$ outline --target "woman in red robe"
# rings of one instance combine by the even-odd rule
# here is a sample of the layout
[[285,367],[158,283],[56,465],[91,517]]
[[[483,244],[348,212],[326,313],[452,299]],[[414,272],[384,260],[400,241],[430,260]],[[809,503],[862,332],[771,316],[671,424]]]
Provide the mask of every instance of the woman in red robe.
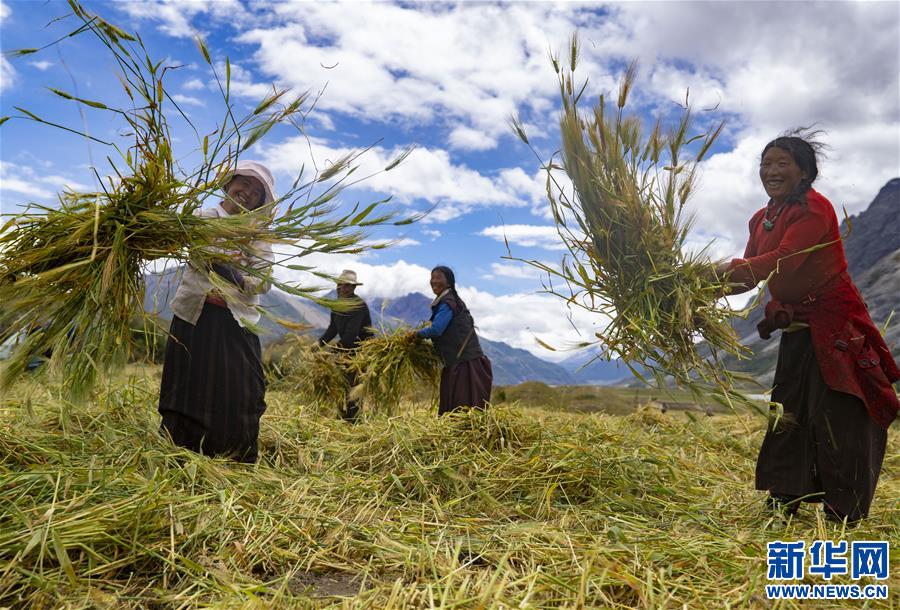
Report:
[[798,136],[784,136],[771,141],[762,151],[759,175],[770,202],[753,216],[749,224],[750,237],[743,256],[720,267],[735,293],[749,290],[767,278],[771,300],[765,307],[765,319],[757,326],[761,337],[767,340],[775,329],[782,330],[771,401],[783,404],[784,416],[770,422],[757,462],[755,488],[769,492],[768,507],[794,515],[800,502],[824,502],[825,515],[832,520],[854,522],[868,516],[886,448],[887,430],[900,408],[892,383],[900,379],[900,371],[873,321],[859,292],[846,272],[847,266],[833,204],[811,187],[818,174],[816,144]]

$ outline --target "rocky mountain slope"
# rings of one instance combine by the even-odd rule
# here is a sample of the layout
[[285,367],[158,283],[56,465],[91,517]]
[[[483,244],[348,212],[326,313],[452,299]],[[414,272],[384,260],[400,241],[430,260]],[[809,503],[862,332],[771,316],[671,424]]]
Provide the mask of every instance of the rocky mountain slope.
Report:
[[[481,338],[482,348],[492,361],[495,385],[509,385],[531,380],[556,385],[577,383],[571,373],[564,368],[536,357],[526,350],[515,348],[503,342],[491,341]],[[261,296],[261,306],[274,316],[295,323],[309,325],[311,334],[319,334],[327,327],[329,319],[328,310],[311,302],[291,296],[277,289]],[[375,326],[389,328],[401,323],[416,325],[429,318],[431,298],[419,293],[413,293],[391,300],[373,299],[369,304]],[[147,274],[146,279],[147,286],[144,302],[145,310],[152,312],[164,321],[172,318],[170,303],[180,281],[180,269],[163,274]],[[264,316],[260,321],[266,332],[259,336],[264,346],[277,342],[289,331],[274,321]]]

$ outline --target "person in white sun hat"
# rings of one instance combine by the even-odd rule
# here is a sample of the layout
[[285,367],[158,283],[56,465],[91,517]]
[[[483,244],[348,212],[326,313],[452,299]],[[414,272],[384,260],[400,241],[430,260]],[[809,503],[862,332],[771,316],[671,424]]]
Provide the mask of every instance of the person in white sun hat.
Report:
[[[260,418],[265,410],[265,386],[259,337],[249,329],[259,322],[259,295],[270,290],[270,283],[254,275],[243,274],[230,265],[214,264],[204,271],[187,264],[181,283],[171,304],[173,315],[169,339],[166,346],[158,409],[162,417],[161,428],[176,444],[206,455],[225,455],[242,462],[255,462],[258,455],[257,442]],[[225,186],[223,200],[213,208],[198,210],[197,215],[210,218],[221,218],[252,212],[276,201],[274,176],[259,161],[238,161]],[[244,251],[235,254],[235,263],[245,268],[252,268],[267,276],[273,260],[271,244],[256,240]],[[225,280],[227,288],[216,288],[209,278],[214,274]]]
[[[345,269],[336,279],[337,298],[354,301],[346,311],[339,312],[331,311],[329,326],[319,340],[319,345],[324,345],[339,336],[338,345],[340,349],[349,350],[355,350],[361,342],[373,336],[371,315],[368,307],[364,300],[355,294],[356,287],[362,285],[357,279],[357,274],[354,270]],[[346,420],[352,422],[357,419],[360,405],[358,400],[348,399],[340,415]],[[346,374],[350,387],[356,384],[356,375],[351,371],[347,369]]]

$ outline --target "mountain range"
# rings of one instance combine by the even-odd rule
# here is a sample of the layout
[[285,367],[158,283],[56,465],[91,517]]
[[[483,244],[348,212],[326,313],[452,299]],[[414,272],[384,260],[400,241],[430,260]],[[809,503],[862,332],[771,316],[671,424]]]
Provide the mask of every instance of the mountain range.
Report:
[[[480,337],[483,350],[492,362],[495,385],[510,385],[532,380],[536,380],[555,385],[569,385],[577,383],[576,376],[565,367],[540,359],[529,352],[498,341],[490,341]],[[309,325],[309,334],[320,335],[329,323],[329,310],[310,301],[297,298],[275,288],[261,296],[261,306],[274,316],[294,323]],[[429,318],[431,298],[419,293],[413,293],[394,299],[371,299],[368,304],[373,318],[373,324],[379,328],[391,328],[401,324],[416,326]],[[172,316],[170,303],[180,280],[181,268],[162,274],[148,274],[145,278],[147,287],[144,302],[145,310],[154,313],[159,319],[170,320]],[[260,335],[263,346],[278,342],[290,331],[263,315],[260,323],[266,331]]]

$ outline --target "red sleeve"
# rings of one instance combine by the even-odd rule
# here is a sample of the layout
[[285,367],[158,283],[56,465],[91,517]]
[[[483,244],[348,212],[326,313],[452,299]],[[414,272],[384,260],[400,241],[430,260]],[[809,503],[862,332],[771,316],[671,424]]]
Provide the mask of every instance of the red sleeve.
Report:
[[807,213],[800,217],[787,228],[777,248],[763,254],[742,259],[734,259],[731,264],[732,273],[731,280],[737,283],[754,286],[766,278],[777,269],[779,274],[790,274],[802,265],[812,252],[803,252],[823,242],[823,238],[827,236],[828,228],[825,218],[818,214]]

